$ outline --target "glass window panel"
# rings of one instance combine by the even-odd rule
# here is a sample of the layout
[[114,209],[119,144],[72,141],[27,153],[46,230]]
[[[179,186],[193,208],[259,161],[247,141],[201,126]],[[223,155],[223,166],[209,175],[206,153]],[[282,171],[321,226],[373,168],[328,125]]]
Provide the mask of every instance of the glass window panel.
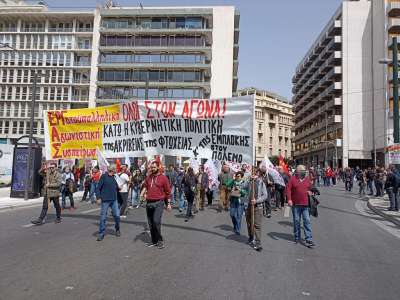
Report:
[[177,17],[176,20],[176,28],[185,28],[185,18],[183,17]]
[[159,81],[159,71],[150,71],[149,74],[149,81]]
[[186,28],[201,29],[202,27],[202,18],[200,17],[187,17],[186,20],[186,24],[185,22]]

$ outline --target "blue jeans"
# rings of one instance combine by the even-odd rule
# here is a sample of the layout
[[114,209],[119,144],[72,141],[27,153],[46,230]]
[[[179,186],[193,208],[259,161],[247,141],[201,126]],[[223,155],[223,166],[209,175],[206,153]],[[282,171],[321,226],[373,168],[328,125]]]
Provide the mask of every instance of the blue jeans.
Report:
[[179,204],[179,209],[182,210],[185,208],[185,200],[184,193],[183,191],[179,191],[179,189],[177,193],[179,196],[179,200],[178,198]]
[[139,205],[139,198],[140,194],[139,191],[139,187],[133,187],[131,190],[131,200],[132,206],[136,206]]
[[98,183],[96,182],[92,182],[90,186],[89,199],[92,202],[90,203],[94,203],[96,200],[97,199],[93,196],[96,194]]
[[117,232],[120,228],[120,213],[117,200],[113,200],[115,201],[102,201],[101,206],[100,223],[99,234],[100,236],[104,236],[105,231],[106,227],[106,223],[108,208],[111,207],[113,218],[114,216],[115,225],[115,229]]
[[236,198],[234,201],[232,197],[230,203],[230,214],[232,221],[235,233],[240,234],[241,226],[241,222],[244,209],[244,205],[240,203],[239,202]]
[[176,201],[175,199],[176,195],[176,188],[175,186],[171,186],[171,204],[174,205],[175,205]]
[[309,207],[307,206],[293,206],[292,209],[293,218],[294,230],[294,234],[295,240],[300,240],[301,238],[301,223],[300,219],[303,218],[303,223],[305,239],[307,241],[311,241],[312,239],[312,234],[310,218]]

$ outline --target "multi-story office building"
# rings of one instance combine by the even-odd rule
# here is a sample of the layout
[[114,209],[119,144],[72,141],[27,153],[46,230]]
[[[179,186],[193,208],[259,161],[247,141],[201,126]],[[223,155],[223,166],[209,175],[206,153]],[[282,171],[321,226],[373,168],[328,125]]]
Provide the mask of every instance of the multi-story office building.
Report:
[[238,91],[238,95],[255,95],[255,114],[253,122],[253,134],[255,145],[256,162],[260,162],[264,159],[265,155],[272,156],[277,156],[281,155],[286,158],[292,158],[292,137],[293,119],[294,115],[292,111],[292,105],[283,97],[269,91],[261,90],[253,88],[246,88]]
[[373,128],[379,125],[374,124],[372,115],[373,109],[373,98],[378,98],[373,91],[374,68],[378,62],[374,62],[371,54],[373,37],[371,14],[371,2],[366,0],[344,1],[340,6],[296,69],[293,79],[293,109],[295,113],[295,150],[294,157],[300,163],[315,165],[364,166],[372,164],[373,146]]
[[0,6],[0,43],[10,45],[0,49],[0,140],[10,142],[28,132],[32,92],[33,74],[35,70],[43,74],[38,83],[35,114],[34,135],[43,135],[42,111],[48,109],[64,109],[103,105],[147,97],[162,99],[231,97],[237,88],[239,21],[239,14],[232,6],[210,7],[163,7],[141,8],[118,7],[98,8],[89,12],[65,11],[60,12],[49,11],[44,4],[28,5],[21,1],[7,0],[8,5]]
[[43,4],[33,5],[24,5],[19,0],[15,6],[10,0],[8,6],[0,7],[0,42],[3,46],[0,51],[0,139],[4,142],[9,142],[29,132],[29,123],[33,90],[33,79],[35,70],[42,75],[37,82],[34,130],[34,135],[43,135],[44,127],[42,116],[44,110],[88,107],[91,61],[93,26],[93,13],[83,12],[49,12]]
[[146,81],[148,81],[148,98],[211,98],[231,96],[232,92],[236,91],[237,84],[239,16],[232,7],[194,7],[192,8],[152,8],[148,9],[134,8],[125,9],[113,8],[100,10],[101,21],[99,31],[98,98],[98,102],[115,102],[121,99],[144,98],[146,90]]

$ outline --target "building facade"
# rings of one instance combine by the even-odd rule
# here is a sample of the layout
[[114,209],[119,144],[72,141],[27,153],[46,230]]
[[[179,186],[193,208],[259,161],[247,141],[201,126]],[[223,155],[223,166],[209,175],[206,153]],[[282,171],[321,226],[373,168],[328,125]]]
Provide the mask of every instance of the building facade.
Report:
[[42,115],[44,110],[92,107],[136,99],[153,98],[162,99],[231,97],[238,87],[239,14],[232,6],[210,7],[107,7],[85,12],[75,11],[51,11],[43,4],[29,5],[22,1],[9,1],[0,8],[0,64],[0,142],[12,143],[21,136],[29,133],[30,103],[32,99],[33,77],[34,71],[42,74],[37,84],[34,131],[35,136],[43,136],[44,128]]
[[377,105],[374,100],[383,102],[374,91],[375,69],[378,65],[378,61],[374,61],[373,46],[374,41],[371,10],[371,2],[366,0],[344,1],[340,6],[298,66],[293,77],[293,108],[295,115],[295,151],[294,155],[297,162],[308,165],[352,166],[365,166],[373,164],[373,148],[374,139],[373,132],[377,125],[374,121],[373,113],[376,109]]
[[293,120],[294,114],[292,110],[292,105],[283,97],[269,91],[252,88],[238,90],[238,95],[255,95],[255,112],[253,124],[253,137],[255,141],[255,152],[257,163],[261,162],[266,155],[269,157],[282,155],[284,158],[291,159],[292,157],[292,140]]
[[0,42],[3,46],[0,51],[0,138],[3,143],[12,141],[21,136],[29,133],[29,122],[31,114],[31,105],[33,90],[33,79],[35,71],[43,75],[38,78],[36,93],[35,120],[33,126],[33,135],[44,136],[44,126],[42,116],[44,110],[79,108],[88,106],[89,94],[92,44],[93,26],[93,13],[83,12],[49,12],[44,5],[24,5],[20,1],[17,7],[9,0],[9,5],[0,6]]

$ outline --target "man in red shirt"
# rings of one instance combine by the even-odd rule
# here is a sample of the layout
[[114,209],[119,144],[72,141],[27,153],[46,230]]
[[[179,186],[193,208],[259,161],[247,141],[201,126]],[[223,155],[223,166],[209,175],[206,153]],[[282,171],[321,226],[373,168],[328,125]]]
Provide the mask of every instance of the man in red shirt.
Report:
[[149,247],[157,246],[160,250],[164,248],[163,238],[161,234],[161,220],[163,212],[164,206],[164,200],[168,202],[167,210],[171,212],[171,189],[168,178],[160,172],[160,163],[157,161],[153,161],[150,166],[150,173],[145,180],[143,184],[143,188],[145,189],[147,203],[146,208],[147,217],[151,235],[151,243],[148,244],[148,248]]
[[306,169],[304,165],[299,165],[297,167],[295,176],[292,176],[288,183],[287,190],[288,205],[292,206],[292,210],[294,227],[294,238],[296,245],[301,239],[301,228],[300,219],[303,218],[304,234],[305,236],[306,246],[310,247],[315,246],[312,240],[312,232],[311,228],[309,206],[308,197],[311,193],[312,184],[309,179],[306,175]]

